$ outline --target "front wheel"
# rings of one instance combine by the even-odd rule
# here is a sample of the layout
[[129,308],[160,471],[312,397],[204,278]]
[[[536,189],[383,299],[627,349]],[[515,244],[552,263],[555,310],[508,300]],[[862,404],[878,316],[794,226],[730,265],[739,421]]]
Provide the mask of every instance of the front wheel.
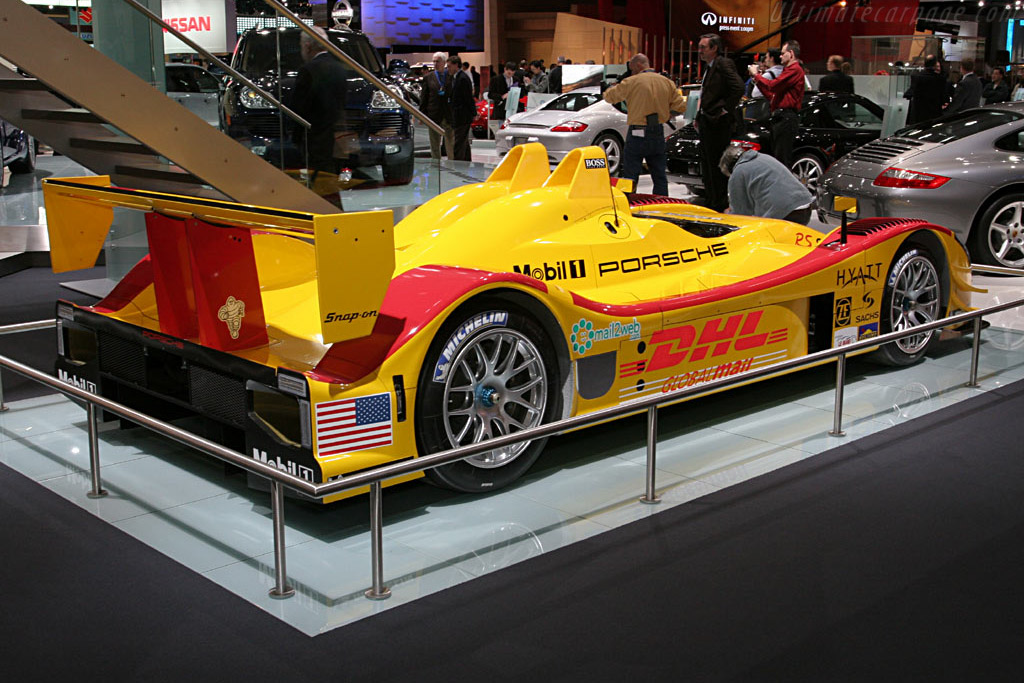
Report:
[[824,167],[821,161],[816,157],[810,154],[805,154],[792,162],[791,169],[796,178],[800,181],[813,196],[817,196],[817,186],[824,172]]
[[[482,442],[492,438],[538,426],[558,416],[559,394],[554,379],[557,375],[554,351],[544,331],[528,313],[504,301],[483,301],[462,309],[442,327],[427,353],[418,388],[416,421],[418,442],[422,453],[431,453]],[[455,490],[474,493],[498,489],[511,483],[523,475],[538,458],[546,438],[498,449],[426,471],[426,475],[432,482]]]
[[605,133],[595,138],[594,145],[600,147],[605,152],[607,159],[609,176],[613,177],[616,175],[622,160],[623,144],[617,136],[611,133]]
[[384,180],[390,184],[407,184],[411,182],[414,171],[415,160],[411,152],[407,159],[390,163],[383,163],[382,169]]
[[34,138],[26,135],[26,154],[22,159],[10,162],[8,166],[13,174],[25,174],[34,172],[36,165],[36,152],[37,150]]
[[[943,298],[941,281],[934,257],[923,247],[914,247],[900,250],[889,272],[882,299],[881,322],[881,333],[906,330],[938,319],[943,313]],[[938,336],[936,330],[930,330],[883,345],[876,353],[876,360],[888,365],[903,366],[914,364],[922,358],[933,340]]]
[[972,235],[972,256],[981,263],[1010,268],[1024,268],[1024,194],[1016,193],[998,199],[984,212]]

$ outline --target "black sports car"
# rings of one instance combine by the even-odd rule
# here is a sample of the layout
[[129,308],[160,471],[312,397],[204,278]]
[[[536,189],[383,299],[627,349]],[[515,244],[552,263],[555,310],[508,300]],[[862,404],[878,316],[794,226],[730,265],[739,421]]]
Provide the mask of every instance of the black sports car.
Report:
[[[878,138],[882,130],[884,110],[880,106],[861,96],[843,93],[822,93],[810,91],[805,94],[800,115],[800,128],[794,141],[791,168],[814,195],[819,178],[833,162],[858,147]],[[667,141],[667,167],[669,173],[680,177],[682,182],[697,190],[703,187],[700,159],[699,137],[692,123],[673,134]],[[741,103],[745,129],[733,139],[768,153],[772,152],[770,114],[767,101],[761,97]]]

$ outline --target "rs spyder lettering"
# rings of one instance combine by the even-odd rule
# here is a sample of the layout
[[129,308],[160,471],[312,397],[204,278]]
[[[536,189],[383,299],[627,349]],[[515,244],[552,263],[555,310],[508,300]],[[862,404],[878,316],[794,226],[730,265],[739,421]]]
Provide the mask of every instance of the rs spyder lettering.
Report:
[[602,277],[607,274],[616,273],[628,274],[653,268],[671,267],[729,254],[727,245],[723,243],[715,243],[706,249],[692,248],[658,254],[654,254],[600,263],[598,265],[598,275]]
[[489,311],[475,316],[463,324],[452,334],[442,350],[435,368],[433,380],[438,383],[446,381],[450,369],[451,363],[463,341],[473,333],[483,328],[494,326],[506,326],[508,319],[508,313],[504,311]]

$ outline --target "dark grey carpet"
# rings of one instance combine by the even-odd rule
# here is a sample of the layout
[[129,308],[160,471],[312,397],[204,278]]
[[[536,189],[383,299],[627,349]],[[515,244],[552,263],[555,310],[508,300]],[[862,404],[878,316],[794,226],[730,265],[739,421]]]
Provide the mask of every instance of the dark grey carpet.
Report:
[[767,475],[315,638],[307,637],[0,465],[0,567],[3,680],[205,681],[210,680],[463,681],[472,679],[511,681],[1003,681],[1020,681],[1024,667],[1024,455],[1015,423],[1024,410],[1024,382],[1019,382]]

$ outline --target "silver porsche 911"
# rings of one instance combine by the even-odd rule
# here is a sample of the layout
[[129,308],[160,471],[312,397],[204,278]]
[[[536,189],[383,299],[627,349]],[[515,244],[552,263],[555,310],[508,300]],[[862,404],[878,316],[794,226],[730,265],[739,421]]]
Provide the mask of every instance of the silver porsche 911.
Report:
[[[625,103],[610,105],[603,100],[600,94],[587,92],[572,92],[561,95],[535,110],[513,115],[503,124],[496,134],[496,150],[503,155],[514,146],[531,142],[540,142],[546,147],[550,162],[558,163],[573,149],[593,145],[604,148],[609,164],[609,174],[615,176],[619,166],[628,128]],[[685,123],[682,114],[664,127],[666,137]]]
[[821,219],[836,224],[840,215],[834,208],[835,197],[854,197],[859,201],[855,218],[880,216],[921,218],[953,230],[968,248],[974,262],[1024,269],[1024,102],[1010,102],[970,110],[902,129],[888,139],[872,142],[849,153],[831,167],[819,182],[817,204]]

